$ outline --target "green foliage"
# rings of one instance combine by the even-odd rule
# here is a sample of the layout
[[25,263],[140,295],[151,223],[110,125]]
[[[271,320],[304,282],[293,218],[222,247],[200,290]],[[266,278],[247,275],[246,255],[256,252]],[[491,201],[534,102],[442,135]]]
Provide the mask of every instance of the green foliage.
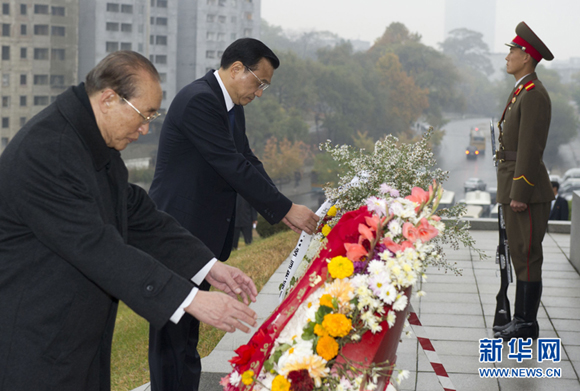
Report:
[[258,221],[256,230],[261,238],[267,238],[277,233],[290,230],[288,226],[282,222],[272,225],[265,219],[262,215],[258,214]]
[[445,54],[451,57],[456,65],[464,66],[488,76],[493,73],[493,69],[491,61],[489,57],[489,49],[487,45],[483,40],[483,34],[478,32],[463,28],[451,30],[448,37],[444,42],[439,44],[440,47]]
[[142,183],[149,184],[153,181],[154,173],[154,166],[146,169],[133,169],[129,170],[128,182],[132,183]]

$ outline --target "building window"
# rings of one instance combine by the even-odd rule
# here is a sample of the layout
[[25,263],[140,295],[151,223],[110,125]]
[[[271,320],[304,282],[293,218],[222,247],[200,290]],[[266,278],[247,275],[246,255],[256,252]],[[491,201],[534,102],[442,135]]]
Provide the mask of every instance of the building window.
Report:
[[26,59],[27,57],[27,48],[23,47],[20,50],[20,58],[22,59]]
[[2,117],[2,128],[9,128],[9,117]]
[[154,43],[154,35],[150,35],[150,44],[153,45]]
[[10,60],[10,46],[2,46],[2,60]]
[[37,14],[49,14],[49,6],[47,5],[34,4],[34,13]]
[[48,35],[49,27],[48,25],[34,25],[34,34],[37,35]]
[[106,25],[106,30],[109,31],[119,31],[119,23],[109,22],[107,22]]
[[150,25],[154,25],[155,23],[155,17],[150,17]]
[[206,58],[213,59],[215,58],[215,51],[209,50],[207,51],[206,52]]
[[220,57],[220,60],[223,55],[223,51],[217,51],[217,55],[219,59]]
[[2,86],[4,87],[8,87],[10,84],[10,74],[9,74],[5,73],[7,74],[2,74]]
[[226,6],[226,0],[219,0],[219,6],[224,7]]
[[2,26],[2,36],[10,37],[10,24],[3,23]]
[[27,96],[20,96],[20,106],[23,107],[27,106]]
[[155,58],[155,63],[158,64],[167,64],[167,56],[165,55],[156,55]]
[[124,32],[132,32],[132,24],[126,23],[122,23],[121,26],[121,31]]
[[26,123],[27,120],[26,117],[20,117],[20,127],[23,127]]
[[113,3],[107,3],[107,11],[110,12],[119,12],[119,4]]
[[206,18],[206,21],[209,22],[214,22],[215,20],[215,15],[208,14]]
[[25,74],[21,74],[20,77],[20,85],[26,85],[27,83],[27,75]]
[[48,48],[34,48],[34,59],[37,60],[48,60],[49,58],[49,53]]
[[157,25],[166,26],[167,26],[167,18],[163,17],[157,17],[156,22]]
[[8,141],[9,141],[8,137],[2,137],[1,140],[1,147],[4,148],[8,145]]
[[122,4],[121,7],[121,12],[123,13],[127,13],[132,14],[133,12],[133,5],[126,4]]
[[120,46],[121,50],[132,50],[132,43],[130,42],[122,42]]
[[168,4],[167,0],[157,0],[157,7],[160,8],[167,8],[167,2]]
[[51,26],[51,35],[54,36],[65,36],[65,27],[63,26]]
[[227,16],[220,15],[218,18],[219,23],[226,23],[227,18],[225,17]]
[[167,98],[167,92],[163,90],[162,93],[162,100],[166,100]]
[[138,52],[142,53],[144,49],[143,44],[144,43],[138,43]]
[[21,24],[20,33],[20,34],[24,36],[27,35],[27,25],[25,24]]
[[27,13],[27,5],[25,4],[21,4],[20,7],[20,14],[22,15],[26,15]]
[[225,33],[219,33],[218,32],[217,37],[218,42],[224,42],[225,40]]
[[160,35],[156,36],[156,45],[167,45],[167,36],[163,36]]
[[250,37],[252,34],[252,29],[247,28],[245,29],[244,30],[244,36],[246,37]]
[[36,85],[47,85],[48,83],[48,75],[34,75],[33,78],[33,84]]
[[250,21],[253,20],[253,14],[248,12],[246,12],[245,15],[245,19]]
[[59,6],[53,6],[51,7],[52,13],[52,15],[57,16],[65,16],[65,7]]
[[161,82],[164,83],[167,81],[167,73],[159,73],[160,79]]
[[110,53],[111,52],[117,51],[119,49],[119,45],[118,42],[112,42],[108,41],[110,42],[106,42],[106,52]]
[[64,75],[51,75],[50,78],[50,85],[53,87],[63,87],[65,84],[65,80]]
[[53,61],[55,60],[64,61],[65,59],[65,49],[51,49],[51,57]]
[[151,7],[155,7],[155,0],[151,0],[151,4],[150,2]]
[[34,105],[37,106],[45,106],[49,104],[49,97],[47,96],[34,96]]
[[6,108],[9,107],[10,103],[10,96],[2,96],[2,107]]
[[206,35],[206,40],[209,41],[214,41],[215,39],[215,33],[213,32],[207,32]]
[[10,8],[9,3],[2,3],[2,11],[3,15],[10,15]]

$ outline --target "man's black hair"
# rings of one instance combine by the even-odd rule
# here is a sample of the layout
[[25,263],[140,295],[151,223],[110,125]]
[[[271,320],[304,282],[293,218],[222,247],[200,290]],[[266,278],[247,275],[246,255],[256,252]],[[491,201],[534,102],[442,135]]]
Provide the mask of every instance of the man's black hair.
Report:
[[558,191],[559,189],[559,183],[556,181],[551,181],[551,184],[553,188],[555,187]]
[[243,65],[253,70],[255,70],[258,63],[262,58],[266,58],[271,64],[274,69],[278,68],[280,64],[278,57],[273,52],[273,51],[260,41],[252,38],[242,38],[235,41],[227,47],[222,56],[220,66],[221,68],[226,69],[230,67],[235,61],[241,61]]

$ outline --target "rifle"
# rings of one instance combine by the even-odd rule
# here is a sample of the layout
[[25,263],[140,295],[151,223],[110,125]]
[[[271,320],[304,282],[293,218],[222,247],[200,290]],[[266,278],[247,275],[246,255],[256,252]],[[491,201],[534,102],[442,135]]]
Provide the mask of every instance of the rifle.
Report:
[[[493,325],[494,331],[499,331],[503,326],[511,321],[510,303],[507,296],[507,292],[509,285],[513,280],[510,258],[508,240],[505,225],[502,204],[498,204],[499,245],[497,246],[496,255],[496,264],[499,264],[501,281],[499,291],[496,297],[496,307]],[[494,154],[494,164],[497,172],[498,166],[498,162],[495,156],[496,151],[495,144],[495,136],[493,120],[490,123],[492,150]]]

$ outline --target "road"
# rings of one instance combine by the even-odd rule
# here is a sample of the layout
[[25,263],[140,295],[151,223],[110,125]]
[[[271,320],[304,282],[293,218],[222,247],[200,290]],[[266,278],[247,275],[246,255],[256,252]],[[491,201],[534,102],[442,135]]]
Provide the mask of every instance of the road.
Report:
[[[496,173],[492,158],[489,128],[490,118],[474,118],[472,119],[462,119],[449,122],[444,128],[446,133],[442,141],[442,144],[436,156],[437,163],[441,169],[449,171],[449,180],[444,184],[444,188],[455,192],[455,201],[458,201],[464,197],[463,183],[469,178],[473,177],[480,178],[485,181],[488,187],[497,187]],[[486,155],[480,156],[473,160],[467,160],[465,153],[465,149],[469,142],[469,133],[472,127],[483,125],[486,136]]]

